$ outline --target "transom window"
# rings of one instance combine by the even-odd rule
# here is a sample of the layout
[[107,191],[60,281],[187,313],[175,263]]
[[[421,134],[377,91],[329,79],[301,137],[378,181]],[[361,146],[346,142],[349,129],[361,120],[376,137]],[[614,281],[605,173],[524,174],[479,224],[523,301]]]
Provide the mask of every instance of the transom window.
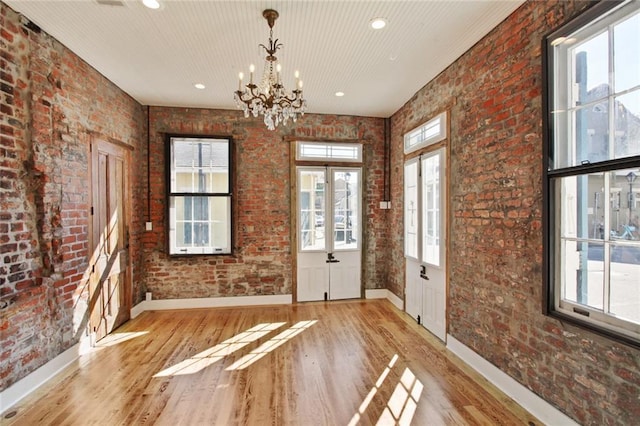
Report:
[[232,206],[231,181],[231,138],[187,137],[176,135],[168,135],[167,142],[169,165],[168,169],[169,217],[169,252],[173,255],[202,254],[231,254],[231,210]]
[[405,134],[404,139],[404,150],[405,154],[409,153],[443,140],[447,138],[446,131],[446,125],[447,115],[445,111],[434,118]]
[[296,160],[303,161],[320,161],[322,160],[344,162],[362,162],[362,145],[358,143],[316,142],[304,142],[300,141],[296,143]]
[[640,122],[640,1],[622,2],[599,2],[579,17],[548,36],[544,43],[547,81],[545,127],[548,142],[545,151],[545,213],[546,311],[550,314],[640,347],[640,212],[637,201],[640,184]]

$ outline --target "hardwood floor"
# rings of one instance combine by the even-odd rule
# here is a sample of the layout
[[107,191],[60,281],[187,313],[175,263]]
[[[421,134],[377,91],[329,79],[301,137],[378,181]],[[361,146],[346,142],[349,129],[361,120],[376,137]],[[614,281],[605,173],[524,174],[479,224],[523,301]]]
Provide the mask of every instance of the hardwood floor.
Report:
[[385,300],[314,303],[280,306],[146,312],[123,326],[99,343],[97,348],[10,410],[16,412],[13,417],[0,419],[6,425],[134,425],[147,424],[170,425],[345,425],[363,424],[468,425],[537,425],[541,423],[448,352],[440,342]]

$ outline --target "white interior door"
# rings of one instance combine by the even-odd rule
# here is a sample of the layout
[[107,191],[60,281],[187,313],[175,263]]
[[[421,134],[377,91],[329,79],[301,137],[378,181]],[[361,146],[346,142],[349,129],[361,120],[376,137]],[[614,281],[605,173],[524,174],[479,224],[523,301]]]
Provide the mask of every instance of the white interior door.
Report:
[[297,301],[331,300],[361,297],[361,168],[298,167],[297,171],[298,227],[297,284]]
[[405,311],[440,339],[445,340],[446,334],[446,261],[445,251],[446,247],[445,232],[446,203],[445,182],[445,149],[442,148],[431,153],[406,161],[404,171],[404,200],[405,253],[406,263],[405,294],[406,298]]

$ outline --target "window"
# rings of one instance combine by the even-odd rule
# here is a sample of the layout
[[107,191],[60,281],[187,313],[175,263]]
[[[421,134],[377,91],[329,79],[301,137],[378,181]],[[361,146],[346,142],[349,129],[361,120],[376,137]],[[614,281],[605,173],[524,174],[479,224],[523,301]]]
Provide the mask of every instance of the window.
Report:
[[353,162],[362,162],[362,145],[358,143],[304,142],[296,142],[296,160],[303,161],[318,161],[325,160],[330,161]]
[[600,2],[575,19],[545,38],[543,43],[545,63],[545,134],[547,142],[545,149],[545,310],[548,314],[580,325],[636,346],[640,346],[640,212],[636,200],[640,185],[640,142],[640,1]]
[[226,254],[231,253],[232,196],[231,191],[231,138],[189,137],[175,135],[167,135],[167,151],[168,165],[167,176],[169,200],[168,204],[169,230],[169,254],[174,255],[203,254]]
[[405,154],[409,153],[443,140],[447,138],[446,131],[446,122],[447,116],[446,112],[444,112],[415,129],[404,135],[404,150]]

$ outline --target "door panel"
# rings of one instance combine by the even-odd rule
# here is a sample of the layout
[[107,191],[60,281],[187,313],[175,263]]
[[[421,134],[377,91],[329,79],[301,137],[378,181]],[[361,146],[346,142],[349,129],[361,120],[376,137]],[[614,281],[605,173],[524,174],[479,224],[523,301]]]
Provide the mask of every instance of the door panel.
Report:
[[422,310],[424,316],[421,324],[437,337],[444,341],[446,337],[446,325],[445,320],[446,310],[445,275],[443,270],[439,268],[432,268],[426,267],[428,280],[423,280],[423,289],[424,295],[422,300],[423,304]]
[[128,191],[127,178],[127,153],[123,148],[104,141],[98,141],[92,144],[92,182],[92,239],[91,243],[92,253],[92,271],[89,288],[90,300],[90,332],[96,342],[115,329],[129,318],[128,288],[129,266],[126,203]]
[[361,255],[360,251],[343,251],[334,253],[334,258],[340,262],[330,264],[330,300],[357,298],[361,297],[361,277],[360,261]]
[[407,314],[408,314],[417,321],[421,321],[423,307],[422,302],[423,285],[420,276],[420,263],[414,259],[406,258],[406,269],[405,310]]
[[327,256],[325,252],[315,252],[313,253],[307,253],[299,254],[297,268],[297,301],[304,301],[325,300],[325,294],[329,294],[329,266],[325,262]]
[[297,194],[298,212],[297,301],[356,298],[361,297],[361,252],[360,248],[361,222],[360,204],[361,184],[361,170],[357,168],[301,167],[297,169]]

